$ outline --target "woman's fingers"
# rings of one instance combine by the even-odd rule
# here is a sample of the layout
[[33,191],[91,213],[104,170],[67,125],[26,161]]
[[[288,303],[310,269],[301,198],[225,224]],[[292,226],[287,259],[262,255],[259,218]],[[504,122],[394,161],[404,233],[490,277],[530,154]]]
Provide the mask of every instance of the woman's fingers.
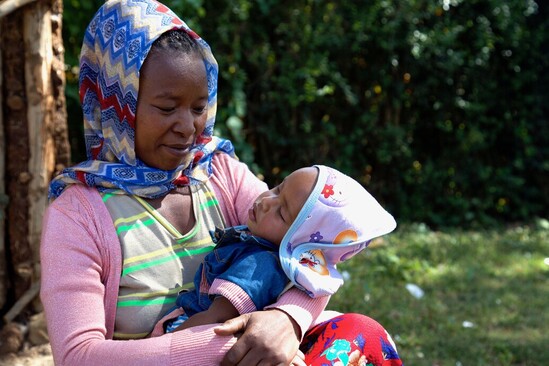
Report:
[[238,333],[243,332],[246,328],[250,315],[248,314],[244,314],[234,318],[230,319],[226,321],[222,324],[214,328],[214,332],[218,335],[223,336],[235,335]]
[[299,341],[292,321],[285,312],[275,310],[261,311],[251,313],[246,317],[241,316],[233,319],[229,324],[225,324],[221,328],[216,331],[216,334],[232,334],[233,331],[243,331],[237,341],[227,353],[224,358],[221,364],[222,366],[235,365],[255,366],[260,365],[279,366],[277,365],[285,366],[289,365],[296,354],[299,346]]

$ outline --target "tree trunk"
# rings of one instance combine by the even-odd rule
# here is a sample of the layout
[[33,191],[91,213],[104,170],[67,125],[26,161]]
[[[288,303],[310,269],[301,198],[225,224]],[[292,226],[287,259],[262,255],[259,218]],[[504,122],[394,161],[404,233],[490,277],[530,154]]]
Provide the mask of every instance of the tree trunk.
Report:
[[[7,197],[5,189],[5,154],[6,152],[5,147],[6,145],[4,133],[3,112],[0,115],[0,310],[4,307],[6,300],[7,290],[6,286],[7,282],[6,253],[5,248],[5,240],[6,236],[5,229],[5,208],[7,204]],[[0,106],[2,106],[2,111],[4,106],[3,99],[3,95],[1,86],[3,85],[2,60],[2,47],[0,47]],[[0,31],[2,28],[2,21],[0,18]]]
[[[0,241],[0,276],[4,273],[4,279],[0,278],[0,298],[6,298],[8,307],[23,297],[40,278],[39,251],[42,218],[47,202],[48,184],[54,172],[68,165],[70,159],[64,91],[65,80],[64,67],[64,54],[61,35],[62,0],[44,0],[40,1],[23,1],[29,4],[18,8],[15,4],[9,16],[0,17],[0,45],[3,68],[0,81],[3,118],[3,132],[4,142],[0,159],[1,171],[0,196],[0,210],[3,184],[9,199],[5,222],[0,223],[5,225],[5,252]],[[6,0],[1,5],[18,2]]]

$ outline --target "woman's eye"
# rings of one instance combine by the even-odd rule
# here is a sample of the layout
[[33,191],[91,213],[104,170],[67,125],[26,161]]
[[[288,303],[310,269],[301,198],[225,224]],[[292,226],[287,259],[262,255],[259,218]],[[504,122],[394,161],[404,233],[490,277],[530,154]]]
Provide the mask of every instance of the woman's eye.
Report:
[[194,112],[198,114],[201,114],[205,112],[207,108],[205,105],[204,107],[202,107],[194,108]]
[[175,108],[170,107],[166,107],[156,106],[157,109],[164,113],[169,113],[173,111],[174,111]]

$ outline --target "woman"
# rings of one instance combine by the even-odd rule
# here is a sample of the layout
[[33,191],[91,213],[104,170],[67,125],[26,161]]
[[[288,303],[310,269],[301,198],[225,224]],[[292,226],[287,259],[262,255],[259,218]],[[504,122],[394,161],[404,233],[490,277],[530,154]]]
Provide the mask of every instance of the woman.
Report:
[[[162,314],[172,307],[178,293],[191,286],[195,271],[204,256],[214,246],[208,232],[217,226],[230,226],[244,223],[255,197],[267,188],[243,164],[234,159],[231,143],[213,136],[217,90],[217,65],[208,45],[168,8],[153,0],[110,0],[100,8],[86,31],[81,55],[80,94],[84,115],[87,160],[64,171],[51,182],[50,193],[53,200],[45,215],[41,249],[42,273],[41,298],[45,308],[55,364],[96,364],[273,365],[304,364],[299,345],[308,330],[327,316],[323,311],[329,298],[312,299],[297,289],[290,290],[268,309],[243,315],[217,327],[210,325],[164,334]],[[306,339],[308,348],[318,350],[325,326],[317,326]],[[383,333],[384,329],[372,320],[371,325]]]

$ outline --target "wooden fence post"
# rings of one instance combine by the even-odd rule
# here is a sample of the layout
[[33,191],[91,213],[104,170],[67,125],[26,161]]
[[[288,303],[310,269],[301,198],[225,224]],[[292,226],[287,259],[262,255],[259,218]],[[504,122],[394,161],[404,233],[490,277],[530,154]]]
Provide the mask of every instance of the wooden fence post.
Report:
[[[7,290],[6,286],[7,282],[6,257],[5,246],[5,239],[6,235],[5,230],[5,221],[6,216],[5,211],[8,199],[5,190],[5,149],[6,143],[4,133],[3,112],[0,112],[0,309],[5,305]],[[3,83],[2,66],[2,50],[0,46],[0,106],[3,106],[3,98],[2,87]],[[2,29],[2,20],[0,17],[0,29]]]
[[[47,203],[47,190],[49,182],[54,172],[69,164],[70,156],[67,127],[65,96],[64,52],[61,32],[62,0],[6,0],[0,3],[0,47],[3,66],[0,87],[2,110],[0,141],[4,138],[0,155],[0,201],[3,186],[9,198],[4,224],[6,232],[5,251],[0,240],[0,297],[5,299],[8,292],[8,306],[15,304],[22,308],[35,298],[40,276],[39,250],[42,220]],[[19,313],[11,309],[10,319]]]

